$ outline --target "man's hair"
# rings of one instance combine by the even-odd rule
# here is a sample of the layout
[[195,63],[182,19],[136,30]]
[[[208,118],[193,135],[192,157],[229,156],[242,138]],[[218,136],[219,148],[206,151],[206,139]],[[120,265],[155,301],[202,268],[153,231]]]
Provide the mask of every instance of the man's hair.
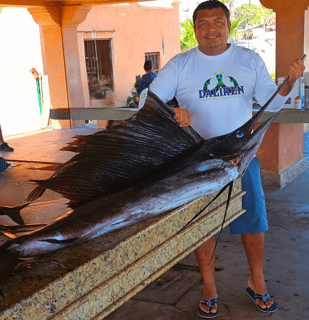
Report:
[[222,8],[227,19],[228,22],[230,19],[230,14],[229,10],[226,6],[226,5],[221,2],[217,0],[209,0],[203,2],[198,5],[193,14],[193,19],[194,25],[197,18],[197,15],[200,10],[210,10],[220,8]]
[[152,61],[150,60],[146,60],[144,64],[144,70],[147,71],[152,69]]

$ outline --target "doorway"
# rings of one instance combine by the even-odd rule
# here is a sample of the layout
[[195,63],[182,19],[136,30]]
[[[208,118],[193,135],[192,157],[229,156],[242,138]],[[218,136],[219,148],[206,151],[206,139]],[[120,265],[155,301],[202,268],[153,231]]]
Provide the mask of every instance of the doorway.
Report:
[[104,103],[104,101],[108,95],[114,91],[112,57],[111,44],[111,40],[104,40],[93,39],[84,41],[85,55],[85,59],[87,76],[89,93],[90,98],[90,102],[92,106],[99,106]]

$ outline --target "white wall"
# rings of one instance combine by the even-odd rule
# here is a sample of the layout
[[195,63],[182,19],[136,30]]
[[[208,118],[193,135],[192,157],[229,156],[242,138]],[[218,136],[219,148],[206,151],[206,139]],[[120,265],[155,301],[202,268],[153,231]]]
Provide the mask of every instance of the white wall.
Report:
[[3,8],[0,14],[0,112],[0,123],[2,127],[3,136],[7,136],[33,130],[40,129],[40,113],[37,95],[36,82],[29,70],[34,67],[39,73],[43,72],[42,58],[41,53],[39,27],[34,21],[26,8]]

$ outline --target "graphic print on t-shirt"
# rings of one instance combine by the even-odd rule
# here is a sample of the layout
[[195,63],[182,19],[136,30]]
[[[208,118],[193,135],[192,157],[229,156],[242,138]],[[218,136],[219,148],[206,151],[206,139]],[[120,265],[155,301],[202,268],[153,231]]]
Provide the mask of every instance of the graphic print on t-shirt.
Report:
[[225,97],[235,97],[240,95],[244,95],[244,90],[243,86],[240,86],[236,80],[232,77],[230,76],[224,77],[224,82],[223,79],[223,72],[219,73],[213,73],[216,77],[217,83],[215,87],[211,83],[214,78],[207,79],[205,83],[202,90],[199,90],[199,99],[203,100],[210,99],[215,99]]

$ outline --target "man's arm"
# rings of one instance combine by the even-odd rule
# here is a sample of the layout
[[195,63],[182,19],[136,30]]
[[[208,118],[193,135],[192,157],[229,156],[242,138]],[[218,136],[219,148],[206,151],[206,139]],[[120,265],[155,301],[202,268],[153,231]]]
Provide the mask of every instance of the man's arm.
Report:
[[293,88],[294,85],[297,79],[302,76],[303,73],[305,69],[304,62],[306,58],[306,55],[303,56],[303,57],[296,60],[292,63],[288,71],[288,75],[289,79],[285,85],[283,86],[279,92],[279,93],[281,96],[285,96],[289,94]]

